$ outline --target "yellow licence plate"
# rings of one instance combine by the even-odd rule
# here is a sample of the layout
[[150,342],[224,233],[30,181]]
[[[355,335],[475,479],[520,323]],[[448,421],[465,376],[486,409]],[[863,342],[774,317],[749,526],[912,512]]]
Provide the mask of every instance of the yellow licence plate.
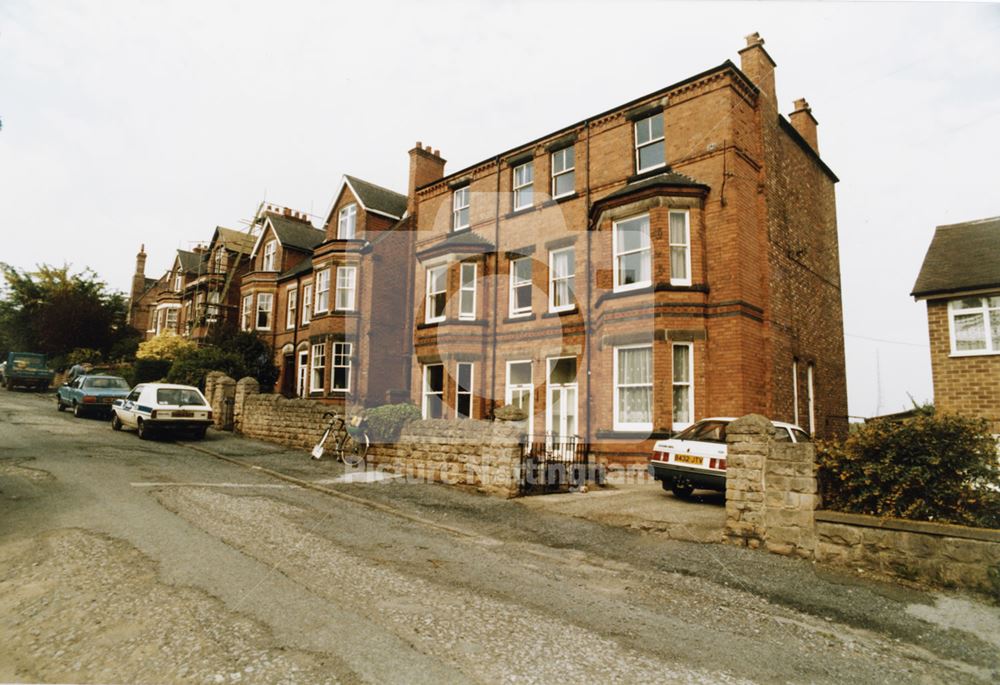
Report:
[[690,464],[697,465],[701,465],[703,462],[703,458],[685,454],[674,454],[674,461],[677,462]]

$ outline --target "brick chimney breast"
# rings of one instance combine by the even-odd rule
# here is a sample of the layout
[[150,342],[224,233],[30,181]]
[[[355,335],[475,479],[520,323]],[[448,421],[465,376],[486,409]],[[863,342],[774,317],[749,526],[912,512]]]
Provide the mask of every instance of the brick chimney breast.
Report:
[[819,154],[817,129],[818,123],[812,114],[811,109],[808,103],[803,97],[794,102],[794,110],[789,117],[792,125],[795,129],[806,141],[815,152]]
[[433,150],[431,145],[424,146],[418,141],[415,147],[409,151],[410,160],[407,205],[407,212],[412,216],[416,210],[416,189],[443,178],[446,161],[440,157],[439,151]]
[[741,69],[759,89],[763,103],[777,111],[777,103],[774,72],[776,64],[764,48],[764,40],[759,33],[755,32],[746,37],[746,46],[739,51],[741,59]]

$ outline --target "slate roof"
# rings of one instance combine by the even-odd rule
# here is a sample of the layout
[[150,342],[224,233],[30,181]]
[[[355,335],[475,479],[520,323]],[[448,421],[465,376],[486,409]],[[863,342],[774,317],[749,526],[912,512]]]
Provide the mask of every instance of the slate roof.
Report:
[[302,260],[300,263],[280,274],[277,279],[279,281],[286,280],[310,272],[313,267],[312,257],[310,256]]
[[642,190],[659,186],[669,186],[673,187],[682,186],[708,189],[708,186],[684,174],[669,170],[665,170],[651,176],[635,181],[599,200],[601,202],[629,195]]
[[252,251],[256,240],[256,236],[250,235],[244,232],[219,226],[216,230],[212,243],[219,244],[223,244],[226,248],[239,253],[248,254]]
[[203,259],[203,255],[198,253],[181,250],[177,250],[177,256],[181,267],[185,273],[194,274],[200,273],[200,266]]
[[312,226],[305,222],[273,213],[268,213],[268,217],[280,242],[283,246],[306,251],[310,251],[325,240],[325,232]]
[[1000,217],[937,227],[934,236],[928,249],[911,295],[917,298],[986,289],[1000,288]]
[[478,253],[491,251],[494,247],[493,243],[468,229],[450,234],[445,240],[434,244],[418,252],[418,258],[446,254],[451,252],[462,253]]
[[407,196],[349,175],[344,175],[354,190],[360,201],[367,209],[387,214],[394,218],[401,218],[406,211],[407,203]]

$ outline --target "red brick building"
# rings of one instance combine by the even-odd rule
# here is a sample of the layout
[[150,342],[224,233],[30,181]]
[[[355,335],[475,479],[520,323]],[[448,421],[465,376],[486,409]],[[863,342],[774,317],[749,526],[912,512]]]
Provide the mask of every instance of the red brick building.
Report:
[[926,300],[928,320],[935,408],[940,411],[984,418],[990,422],[993,432],[1000,434],[1000,217],[937,227],[911,294],[917,301]]
[[773,61],[755,33],[741,52],[741,65],[723,64],[449,174],[438,152],[418,144],[411,152],[410,217],[416,228],[411,396],[427,417],[489,417],[498,405],[517,403],[529,412],[532,431],[582,435],[599,451],[622,459],[647,457],[652,441],[705,416],[756,413],[800,424],[822,437],[846,431],[847,407],[834,174],[819,156],[815,120],[805,100],[798,100],[789,121],[778,111]]

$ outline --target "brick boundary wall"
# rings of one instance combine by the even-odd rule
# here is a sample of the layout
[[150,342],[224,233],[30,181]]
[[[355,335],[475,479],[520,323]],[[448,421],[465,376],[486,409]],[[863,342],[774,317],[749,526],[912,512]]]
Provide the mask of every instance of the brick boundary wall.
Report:
[[774,442],[774,428],[764,416],[747,415],[731,423],[727,430],[727,473],[725,543],[754,548],[764,548],[773,553],[865,569],[944,586],[961,587],[1000,596],[1000,530],[985,529],[820,510],[815,469],[815,451],[813,445]]
[[[521,430],[517,425],[473,420],[421,420],[407,424],[394,444],[371,444],[367,456],[368,468],[397,474],[419,482],[434,482],[465,487],[494,496],[513,497],[517,495],[520,480]],[[289,399],[277,394],[260,394],[258,381],[247,377],[237,382],[220,374],[206,381],[206,394],[213,407],[231,391],[234,399],[232,428],[246,436],[296,448],[311,449],[319,440],[328,422],[323,416],[331,407],[315,400]]]

